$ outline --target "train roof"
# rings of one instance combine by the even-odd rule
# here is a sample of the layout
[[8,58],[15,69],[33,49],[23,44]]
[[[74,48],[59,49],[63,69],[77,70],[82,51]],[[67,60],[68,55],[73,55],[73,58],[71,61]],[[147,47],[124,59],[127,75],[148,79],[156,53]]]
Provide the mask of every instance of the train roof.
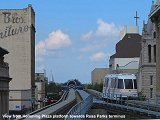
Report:
[[114,78],[115,77],[121,79],[130,79],[128,78],[132,79],[136,79],[136,78],[135,74],[110,74],[104,77],[110,77]]

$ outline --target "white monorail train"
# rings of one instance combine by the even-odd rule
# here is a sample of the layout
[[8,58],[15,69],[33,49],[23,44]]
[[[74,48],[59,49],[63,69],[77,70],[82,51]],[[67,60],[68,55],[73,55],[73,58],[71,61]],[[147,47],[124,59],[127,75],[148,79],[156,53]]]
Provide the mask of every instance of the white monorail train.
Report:
[[102,97],[105,98],[115,100],[115,99],[119,99],[120,97],[125,98],[127,98],[127,96],[131,98],[131,97],[135,97],[134,98],[138,96],[137,93],[137,87],[136,76],[133,74],[112,74],[105,76],[103,84],[103,90]]

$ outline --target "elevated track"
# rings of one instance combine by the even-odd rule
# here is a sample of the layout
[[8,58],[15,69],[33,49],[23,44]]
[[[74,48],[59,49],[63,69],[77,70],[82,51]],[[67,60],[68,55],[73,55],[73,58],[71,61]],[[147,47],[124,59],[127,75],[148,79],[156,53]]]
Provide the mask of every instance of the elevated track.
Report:
[[[97,91],[93,90],[76,90],[71,88],[67,93],[67,91],[65,92],[64,93],[59,101],[53,104],[47,106],[41,109],[35,111],[25,116],[23,116],[19,119],[17,120],[37,120],[54,119],[52,118],[59,120],[71,120],[75,119],[74,116],[81,115],[82,115],[83,120],[85,117],[85,115],[90,113],[89,111],[92,109],[104,109],[104,111],[107,111],[106,115],[124,115],[128,118],[126,119],[135,119],[139,118],[146,119],[150,118],[155,119],[160,118],[160,111],[159,106],[151,104],[147,104],[147,102],[141,101],[126,100],[122,101],[120,99],[116,101],[108,101],[103,100],[101,93]],[[67,116],[71,116],[71,118],[69,117]],[[73,119],[72,117],[73,115]]]

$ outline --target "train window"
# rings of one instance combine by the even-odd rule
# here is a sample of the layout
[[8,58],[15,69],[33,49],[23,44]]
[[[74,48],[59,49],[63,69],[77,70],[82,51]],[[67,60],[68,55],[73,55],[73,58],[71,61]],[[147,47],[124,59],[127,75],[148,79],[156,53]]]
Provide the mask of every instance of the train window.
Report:
[[123,79],[118,79],[118,88],[120,89],[124,89],[123,83]]
[[115,88],[115,84],[116,84],[115,78],[113,78],[111,82],[111,88]]
[[132,80],[134,81],[134,89],[137,89],[137,83],[136,79]]
[[125,89],[133,89],[133,86],[132,79],[124,79],[125,85]]

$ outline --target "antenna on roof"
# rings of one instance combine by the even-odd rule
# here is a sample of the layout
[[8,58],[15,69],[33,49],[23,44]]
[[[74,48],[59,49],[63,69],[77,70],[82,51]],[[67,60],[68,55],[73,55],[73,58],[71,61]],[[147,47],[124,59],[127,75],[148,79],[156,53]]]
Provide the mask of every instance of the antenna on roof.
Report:
[[136,12],[136,16],[134,17],[136,20],[136,26],[138,26],[138,19],[140,18],[137,13],[137,10]]

